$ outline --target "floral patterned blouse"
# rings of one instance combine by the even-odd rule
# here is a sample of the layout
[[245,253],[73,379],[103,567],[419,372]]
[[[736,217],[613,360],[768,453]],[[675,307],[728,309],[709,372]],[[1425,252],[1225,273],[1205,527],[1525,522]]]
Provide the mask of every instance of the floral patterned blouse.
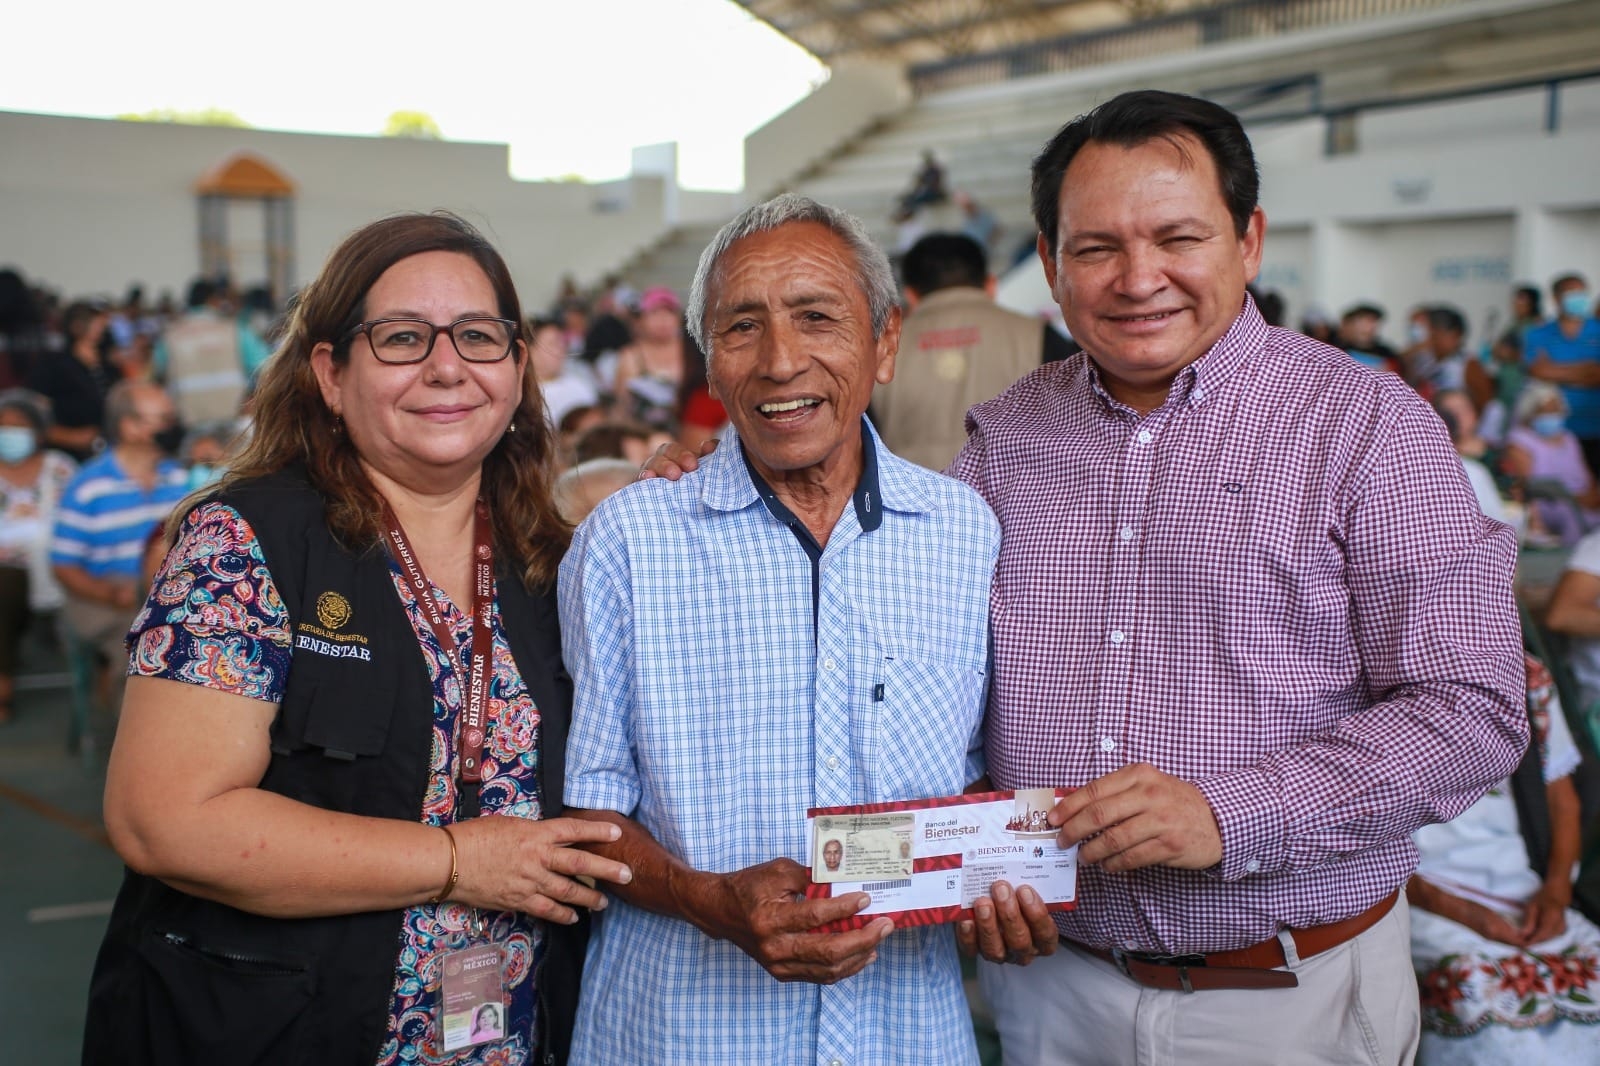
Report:
[[[265,564],[260,544],[248,523],[232,508],[213,502],[193,511],[152,586],[150,597],[133,625],[130,674],[181,681],[272,703],[281,702],[292,665],[290,619]],[[387,1036],[376,1062],[500,1066],[533,1062],[537,1045],[534,975],[541,937],[536,922],[519,912],[476,912],[490,939],[504,951],[508,1023],[504,1040],[450,1053],[442,1051],[437,1016],[441,958],[447,952],[484,941],[471,936],[475,908],[450,901],[409,907],[397,932],[396,977]],[[494,614],[493,668],[480,797],[483,815],[539,819],[538,712],[514,664],[497,605]],[[455,669],[459,648],[446,657],[395,561],[389,561],[394,586],[423,650],[435,697],[430,779],[418,817],[423,824],[442,825],[452,822],[457,786],[456,722],[464,696]],[[470,637],[469,618],[434,587],[458,644],[464,649]]]

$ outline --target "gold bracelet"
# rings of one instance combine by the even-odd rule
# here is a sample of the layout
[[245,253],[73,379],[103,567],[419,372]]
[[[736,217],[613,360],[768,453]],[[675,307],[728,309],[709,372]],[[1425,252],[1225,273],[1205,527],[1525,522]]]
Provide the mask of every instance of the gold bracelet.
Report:
[[459,876],[457,846],[449,826],[441,826],[450,842],[451,854],[451,870],[448,880],[441,891],[429,899],[430,904],[438,904],[443,902],[451,895],[457,884]]

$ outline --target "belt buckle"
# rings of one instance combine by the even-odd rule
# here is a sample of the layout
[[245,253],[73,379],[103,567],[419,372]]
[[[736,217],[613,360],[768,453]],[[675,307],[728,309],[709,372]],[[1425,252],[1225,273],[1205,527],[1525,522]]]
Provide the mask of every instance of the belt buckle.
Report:
[[1112,948],[1111,952],[1113,960],[1122,974],[1132,980],[1138,981],[1130,972],[1128,963],[1130,959],[1158,966],[1175,967],[1178,971],[1179,980],[1183,991],[1190,994],[1194,992],[1188,972],[1191,967],[1203,967],[1207,965],[1205,954],[1196,953],[1171,955],[1130,952],[1117,948]]

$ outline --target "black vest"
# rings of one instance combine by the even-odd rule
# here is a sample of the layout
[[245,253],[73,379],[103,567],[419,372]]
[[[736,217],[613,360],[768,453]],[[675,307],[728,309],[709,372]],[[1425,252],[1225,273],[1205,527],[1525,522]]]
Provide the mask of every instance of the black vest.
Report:
[[[391,910],[323,918],[283,919],[264,917],[189,895],[128,870],[92,978],[83,1062],[89,1064],[267,1064],[308,1062],[372,1066],[386,1033],[403,911]],[[314,806],[365,816],[419,821],[429,769],[434,697],[416,637],[393,586],[385,553],[375,548],[358,555],[341,548],[326,527],[322,498],[293,471],[236,487],[220,497],[251,524],[292,624],[293,664],[271,735],[272,758],[259,787]],[[497,600],[511,652],[541,716],[541,788],[546,818],[559,815],[572,683],[563,668],[554,590],[528,594],[517,577],[503,569],[497,574]],[[544,961],[536,978],[540,1002],[541,1062],[565,1062],[588,924],[575,927],[545,926]]]

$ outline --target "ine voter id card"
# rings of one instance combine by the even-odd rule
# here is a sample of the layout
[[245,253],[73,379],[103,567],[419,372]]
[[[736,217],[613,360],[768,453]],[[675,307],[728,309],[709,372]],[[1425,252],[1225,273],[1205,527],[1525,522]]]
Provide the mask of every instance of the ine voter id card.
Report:
[[971,794],[924,800],[812,809],[808,811],[812,884],[806,895],[814,900],[865,890],[873,902],[859,914],[824,927],[831,930],[858,928],[885,914],[900,926],[933,924],[971,918],[971,904],[997,880],[1006,880],[1015,888],[1031,885],[1051,911],[1073,909],[1076,895],[1077,847],[1060,848],[1045,815],[1069,789],[1038,788]]

